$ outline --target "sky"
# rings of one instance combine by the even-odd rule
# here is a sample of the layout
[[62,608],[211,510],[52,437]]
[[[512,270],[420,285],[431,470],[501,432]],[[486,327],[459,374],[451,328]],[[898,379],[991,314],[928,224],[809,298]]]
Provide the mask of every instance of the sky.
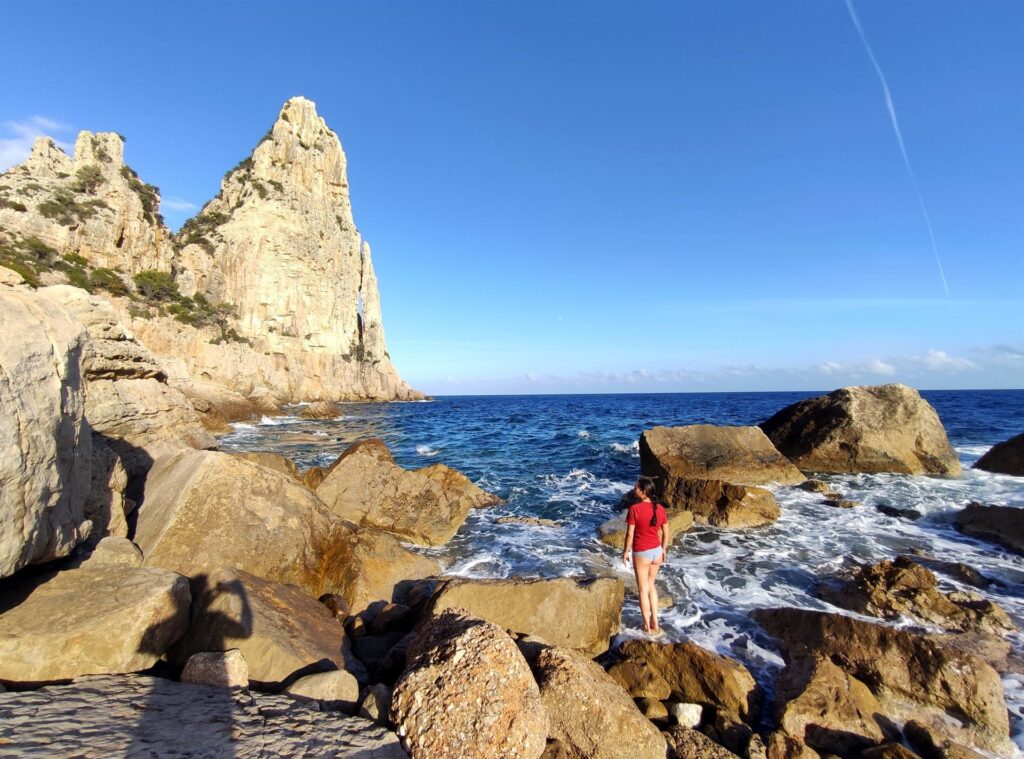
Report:
[[5,3],[0,86],[0,169],[22,159],[36,134],[72,144],[77,130],[114,130],[126,135],[126,161],[163,193],[163,214],[175,228],[218,192],[221,175],[250,152],[290,96],[311,98],[346,149],[356,225],[373,247],[389,349],[403,379],[430,394],[783,390],[827,390],[846,385],[901,381],[919,388],[1024,388],[1024,4],[1015,0],[723,0],[714,2],[570,0],[261,2],[70,2]]

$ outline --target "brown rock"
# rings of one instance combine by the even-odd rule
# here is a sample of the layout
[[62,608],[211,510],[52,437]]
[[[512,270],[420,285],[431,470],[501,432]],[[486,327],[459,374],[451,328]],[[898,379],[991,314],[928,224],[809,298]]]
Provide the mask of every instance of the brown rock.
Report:
[[681,726],[673,726],[671,729],[662,733],[668,745],[668,759],[734,759],[737,755],[716,743],[699,731]]
[[441,463],[437,463],[414,470],[428,477],[439,483],[446,492],[457,492],[470,501],[470,508],[476,509],[488,507],[505,503],[504,499],[483,490],[465,475],[458,471]]
[[369,438],[356,442],[350,446],[344,451],[327,467],[328,471],[332,471],[342,462],[352,456],[359,455],[367,455],[379,461],[389,463],[394,463],[393,457],[389,449],[384,441],[378,438]]
[[558,527],[561,525],[556,521],[544,518],[513,516],[506,516],[495,519],[495,523],[500,524],[522,524],[531,526],[554,527]]
[[845,509],[854,508],[860,505],[858,502],[839,498],[830,498],[825,500],[825,504],[831,507]]
[[669,716],[669,710],[663,702],[655,699],[642,698],[636,700],[636,707],[645,718],[652,721],[667,721]]
[[915,720],[910,720],[904,726],[904,734],[911,747],[917,751],[923,759],[983,759],[983,755],[970,749],[939,737],[926,725]]
[[722,480],[733,484],[758,485],[774,482],[785,484],[801,483],[805,478],[799,470],[781,454],[758,427],[699,425],[679,427],[655,427],[641,434],[639,445],[642,475],[654,477],[667,492],[674,489],[673,481],[677,478],[713,480]]
[[140,567],[143,562],[143,555],[136,545],[126,538],[121,537],[107,536],[99,541],[88,557],[79,566],[91,568],[102,566],[124,566],[132,568]]
[[672,689],[668,682],[643,659],[626,659],[615,662],[608,670],[608,674],[632,697],[663,701],[670,698],[672,694]]
[[831,497],[838,497],[830,484],[817,479],[808,479],[796,486],[800,489],[808,492],[819,493]]
[[316,703],[323,711],[345,711],[351,713],[358,703],[360,689],[355,677],[345,670],[324,671],[303,676],[283,689],[287,694],[299,700]]
[[512,578],[501,580],[483,580],[455,579],[445,582],[435,596],[431,606],[435,614],[449,608],[461,608],[504,629],[538,637],[554,645],[575,649],[595,656],[607,650],[610,638],[618,632],[625,589],[621,580],[610,578],[561,578],[548,580]]
[[1024,555],[1024,509],[1018,507],[1002,506],[990,506],[973,502],[955,516],[955,526],[961,532],[972,537],[994,542],[1016,553]]
[[545,751],[545,737],[548,733],[548,717],[536,683],[527,664],[510,638],[497,626],[449,608],[428,621],[420,630],[414,645],[409,651],[409,666],[394,688],[390,717],[412,758],[490,759],[497,756],[536,759]]
[[340,406],[336,403],[329,401],[315,401],[307,405],[300,414],[300,417],[304,419],[321,420],[331,420],[336,419],[342,416],[342,411]]
[[385,684],[377,683],[365,689],[362,695],[358,711],[359,715],[381,725],[387,726],[392,699],[392,691]]
[[998,443],[982,456],[973,466],[974,468],[996,473],[1006,474],[1016,476],[1024,476],[1024,432],[1005,441]]
[[249,684],[248,666],[243,654],[237,648],[221,652],[203,652],[194,654],[187,660],[180,676],[180,682],[208,685],[221,688],[248,688]]
[[917,754],[898,743],[891,743],[871,748],[865,750],[860,753],[860,759],[921,759]]
[[193,376],[188,378],[173,378],[168,382],[184,395],[199,415],[202,422],[207,429],[214,432],[225,432],[231,430],[230,422],[247,422],[261,419],[263,412],[259,406],[238,392],[220,383]]
[[321,596],[319,600],[339,622],[344,623],[351,614],[351,609],[347,601],[341,595],[333,593],[328,593]]
[[302,482],[303,478],[298,472],[296,465],[287,457],[276,453],[261,451],[254,451],[252,452],[238,452],[231,454],[237,457],[266,467],[277,472],[288,476],[297,481]]
[[[612,518],[600,525],[597,530],[598,537],[600,541],[619,550],[623,549],[627,527],[625,520],[628,511]],[[694,516],[692,512],[679,508],[668,508],[666,512],[670,534],[674,536],[679,533],[685,532],[692,528],[694,520]]]
[[710,480],[675,478],[663,495],[663,500],[670,508],[690,510],[696,523],[729,528],[761,526],[775,521],[781,513],[775,498],[769,491],[762,488],[730,484],[719,480]]
[[802,741],[787,735],[781,731],[777,730],[769,734],[766,743],[766,759],[819,759],[819,754],[806,746]]
[[364,610],[374,602],[399,600],[395,597],[396,587],[408,581],[438,575],[441,566],[437,560],[414,552],[404,547],[395,536],[375,529],[360,529],[353,532],[346,542],[345,553],[346,560],[341,568],[337,591],[349,604],[349,613],[356,614]]
[[832,473],[891,472],[910,474],[960,474],[961,466],[935,410],[913,389],[899,383],[880,386],[847,387],[819,397],[801,401],[782,410],[760,426],[778,449],[803,471]]

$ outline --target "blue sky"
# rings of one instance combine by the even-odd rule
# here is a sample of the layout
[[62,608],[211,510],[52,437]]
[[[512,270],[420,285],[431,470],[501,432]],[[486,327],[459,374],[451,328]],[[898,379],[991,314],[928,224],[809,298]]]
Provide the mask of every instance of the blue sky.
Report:
[[210,2],[6,3],[0,87],[0,161],[9,161],[40,131],[71,143],[78,128],[125,133],[127,161],[163,192],[165,217],[176,226],[217,191],[222,174],[250,151],[290,95],[314,99],[346,148],[356,222],[373,247],[391,353],[406,380],[429,393],[828,389],[842,385],[902,381],[923,388],[1024,386],[1024,2],[854,0],[854,7],[889,88],[908,159],[935,232],[934,249],[876,72],[843,0],[720,2],[314,2],[270,3]]

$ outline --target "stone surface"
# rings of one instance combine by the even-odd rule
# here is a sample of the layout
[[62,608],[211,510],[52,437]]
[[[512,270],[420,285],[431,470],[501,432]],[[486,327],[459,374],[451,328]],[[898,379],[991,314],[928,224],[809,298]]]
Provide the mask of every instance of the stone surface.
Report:
[[676,702],[671,704],[668,709],[671,716],[678,725],[688,728],[696,728],[701,722],[703,711],[702,705],[690,703],[680,703]]
[[970,749],[937,736],[929,727],[915,720],[911,720],[904,725],[904,734],[911,747],[918,752],[923,759],[984,759],[984,755]]
[[288,476],[225,453],[202,451],[180,451],[157,461],[146,480],[144,504],[139,509],[135,540],[144,553],[146,566],[158,566],[191,576],[226,565],[272,580],[300,585],[316,598],[325,592],[335,591],[342,581],[344,566],[340,558],[351,530],[327,512],[323,504],[304,487]]
[[236,648],[220,652],[204,652],[196,653],[189,657],[180,675],[181,682],[213,686],[221,688],[248,688],[249,684],[248,665],[242,652]]
[[[232,422],[252,422],[260,419],[262,412],[256,403],[244,396],[239,392],[218,382],[188,376],[186,367],[176,366],[173,357],[165,357],[165,365],[171,370],[177,369],[177,374],[172,374],[168,380],[169,384],[181,392],[200,416],[203,425],[209,430],[215,432],[230,432]],[[153,329],[149,321],[133,322],[133,329],[142,324],[144,333]],[[154,320],[157,325],[160,320]]]
[[504,499],[485,491],[470,480],[467,476],[452,468],[440,463],[436,463],[416,470],[415,471],[426,476],[435,481],[448,493],[457,493],[468,500],[472,509],[484,508],[505,503]]
[[225,689],[140,676],[123,675],[85,678],[69,685],[52,686],[36,691],[0,694],[0,741],[7,756],[71,756],[98,759],[119,756],[235,757],[239,759],[263,759],[270,757],[333,756],[366,759],[405,759],[396,735],[369,721],[336,713],[322,713],[286,696]]
[[662,499],[669,509],[689,510],[697,523],[719,527],[736,528],[761,526],[775,521],[782,512],[771,492],[763,488],[735,485],[718,480],[675,478],[662,494]]
[[0,595],[0,679],[5,684],[26,685],[64,680],[87,674],[138,672],[152,666],[188,628],[189,587],[186,578],[161,569],[108,566],[70,570],[40,577],[22,578],[8,582]]
[[340,570],[337,591],[347,602],[350,614],[359,613],[376,601],[394,601],[396,587],[408,581],[434,576],[440,572],[440,564],[436,559],[416,553],[402,546],[401,542],[394,536],[379,530],[365,528],[354,531],[345,546],[345,560]]
[[802,473],[781,454],[758,427],[721,426],[701,424],[678,427],[655,427],[641,434],[639,445],[642,475],[654,477],[664,489],[672,490],[675,478],[719,480],[742,485],[760,485],[773,482],[783,484],[797,484],[805,479]]
[[94,543],[107,536],[126,537],[129,532],[127,516],[135,507],[135,502],[124,495],[128,485],[128,474],[119,455],[106,442],[102,435],[92,434],[91,490],[84,509],[86,518],[93,524],[88,543]]
[[283,455],[271,452],[257,451],[250,452],[238,452],[231,454],[233,455],[271,469],[279,473],[287,475],[298,482],[302,482],[302,478],[297,469],[296,465],[290,459]]
[[497,626],[453,609],[447,609],[429,620],[421,629],[409,653],[409,666],[394,688],[390,717],[411,756],[462,759],[489,759],[497,756],[536,759],[543,753],[549,725],[545,707],[528,665],[510,638]]
[[888,560],[860,567],[851,578],[838,587],[827,585],[822,587],[821,596],[831,603],[864,614],[894,619],[907,615],[948,630],[979,631],[999,635],[1016,629],[1008,614],[997,604],[978,595],[964,592],[943,593],[938,590],[936,577],[931,571],[906,556],[901,556],[894,561]]
[[568,756],[583,759],[630,759],[644,757],[663,759],[666,751],[665,741],[656,727],[639,711],[633,701],[601,667],[577,652],[557,647],[546,647],[531,665],[549,718],[548,737],[561,743]]
[[133,542],[123,537],[108,536],[100,540],[89,556],[82,562],[81,567],[86,568],[91,568],[103,566],[123,566],[134,568],[142,566],[143,560],[142,552]]
[[672,694],[672,687],[662,675],[647,664],[645,659],[637,659],[621,659],[613,663],[608,669],[608,673],[632,698],[648,698],[660,700],[668,700]]
[[0,288],[0,434],[0,578],[30,564],[67,556],[90,531],[85,514],[91,488],[92,442],[85,419],[85,400],[82,364],[87,342],[87,332],[68,310],[30,290]]
[[354,674],[361,674],[347,654],[344,628],[324,606],[295,586],[269,581],[229,568],[223,568],[192,578],[192,622],[187,634],[172,652],[173,661],[183,665],[194,653],[224,651],[234,648],[240,650],[247,661],[251,683],[260,687],[276,688],[306,674],[327,670],[352,668]]
[[300,417],[304,419],[323,420],[331,420],[336,419],[342,416],[341,407],[336,403],[328,401],[316,401],[307,405],[300,414]]
[[1006,474],[1016,476],[1024,476],[1024,433],[996,444],[973,465],[974,468],[996,473]]
[[[599,526],[597,530],[597,534],[600,541],[619,550],[623,549],[627,528],[625,521],[628,510],[616,517],[610,519]],[[693,513],[682,508],[671,508],[666,510],[670,532],[673,537],[679,533],[685,532],[692,528],[694,521]]]
[[955,516],[955,526],[961,532],[972,537],[994,542],[1018,554],[1024,555],[1024,509],[1017,507],[989,505],[971,503]]
[[667,742],[669,759],[735,759],[737,755],[716,743],[699,731],[679,726],[674,726],[663,734]]
[[[1008,753],[1010,749],[1008,717],[1000,678],[996,670],[980,658],[943,643],[942,636],[925,636],[836,614],[790,608],[754,610],[753,618],[784,643],[789,661],[809,656],[828,657],[845,672],[868,685],[882,707],[884,715],[897,723],[913,718],[928,724],[944,737],[966,745],[974,745],[998,753]],[[947,720],[947,711],[958,715],[958,721]]]
[[358,702],[360,689],[359,684],[353,675],[343,669],[306,675],[286,687],[285,692],[298,699],[317,702],[321,709],[333,711],[353,711]]
[[900,384],[841,388],[827,395],[798,402],[782,410],[760,426],[778,449],[803,471],[832,473],[883,472],[954,475],[961,472],[959,460],[934,409],[913,389]]
[[608,649],[610,638],[618,632],[625,588],[621,580],[610,578],[586,578],[474,580],[460,578],[446,581],[431,601],[434,614],[450,608],[461,608],[504,629],[539,637],[550,644],[578,650],[596,656]]
[[361,698],[358,711],[358,715],[379,724],[384,725],[389,725],[389,715],[392,699],[392,690],[383,683],[376,683],[365,690]]
[[719,714],[729,715],[744,721],[756,720],[761,708],[761,694],[753,678],[743,665],[734,660],[707,650],[691,642],[665,644],[639,639],[630,639],[616,651],[621,661],[632,662],[639,668],[646,669],[653,675],[659,676],[669,685],[671,698],[677,701],[713,706]]
[[554,520],[533,517],[511,516],[506,516],[495,519],[495,523],[500,524],[522,524],[531,526],[548,527],[559,527],[560,523]]

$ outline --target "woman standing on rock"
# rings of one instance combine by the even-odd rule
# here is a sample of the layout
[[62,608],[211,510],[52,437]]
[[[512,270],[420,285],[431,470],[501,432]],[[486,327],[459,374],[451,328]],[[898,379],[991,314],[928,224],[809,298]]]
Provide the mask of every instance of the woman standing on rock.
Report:
[[655,581],[660,566],[665,562],[670,535],[667,516],[663,507],[654,502],[655,488],[654,480],[649,477],[640,477],[635,487],[634,494],[639,501],[629,507],[626,518],[627,530],[624,546],[623,560],[628,566],[631,552],[633,566],[637,584],[644,632],[659,633],[660,629],[657,618],[658,600]]

